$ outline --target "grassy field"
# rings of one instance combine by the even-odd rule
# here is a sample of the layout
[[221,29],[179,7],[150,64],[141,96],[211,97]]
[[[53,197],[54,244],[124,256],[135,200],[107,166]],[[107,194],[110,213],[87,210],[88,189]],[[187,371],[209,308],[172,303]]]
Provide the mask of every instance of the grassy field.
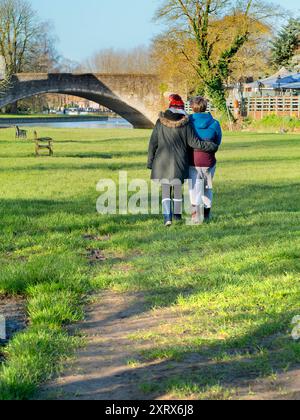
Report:
[[[67,336],[64,326],[82,318],[85,298],[93,290],[108,289],[146,292],[152,307],[170,308],[180,315],[180,322],[149,331],[141,331],[131,337],[133,343],[152,339],[152,348],[140,356],[148,360],[164,361],[181,360],[194,353],[202,356],[206,362],[202,370],[150,384],[141,384],[146,393],[149,389],[179,397],[212,398],[232,396],[236,378],[247,380],[275,375],[300,363],[300,343],[292,340],[292,318],[300,313],[300,193],[300,139],[295,135],[253,134],[227,134],[221,151],[215,185],[216,195],[213,222],[200,227],[176,226],[166,231],[158,217],[144,216],[100,216],[94,211],[97,198],[96,184],[100,178],[118,179],[118,170],[128,170],[130,179],[150,177],[146,166],[146,152],[150,131],[134,130],[86,130],[40,129],[40,134],[55,137],[55,157],[34,158],[34,144],[21,141],[15,142],[13,130],[0,130],[0,227],[1,231],[0,254],[0,294],[22,294],[27,298],[30,324],[26,331],[17,335],[5,350],[7,361],[0,370],[0,399],[25,399],[31,397],[39,384],[58,372],[64,362],[80,344],[80,338]],[[87,257],[89,248],[99,247],[107,259],[100,264],[90,265]],[[110,240],[86,244],[85,235],[110,235]]]

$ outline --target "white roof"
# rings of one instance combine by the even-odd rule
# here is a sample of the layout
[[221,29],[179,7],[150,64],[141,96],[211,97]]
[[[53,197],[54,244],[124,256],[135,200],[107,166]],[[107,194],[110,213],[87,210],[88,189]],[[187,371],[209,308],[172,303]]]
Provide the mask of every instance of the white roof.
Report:
[[258,88],[272,89],[281,88],[288,89],[290,85],[295,84],[300,82],[300,73],[291,72],[285,68],[283,68],[273,75],[264,79],[258,80],[245,86],[249,87],[253,89]]

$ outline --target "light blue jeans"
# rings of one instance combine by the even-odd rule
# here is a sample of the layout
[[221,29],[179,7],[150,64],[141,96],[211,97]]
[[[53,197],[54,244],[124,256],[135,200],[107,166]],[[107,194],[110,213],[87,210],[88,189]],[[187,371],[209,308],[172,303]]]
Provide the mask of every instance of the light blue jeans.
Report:
[[[189,176],[190,182],[189,186],[190,198],[192,206],[197,207],[204,203],[204,207],[208,209],[212,208],[213,200],[213,180],[215,175],[216,169],[216,165],[212,168],[190,167],[189,172]],[[204,197],[203,194],[203,182],[204,184]]]

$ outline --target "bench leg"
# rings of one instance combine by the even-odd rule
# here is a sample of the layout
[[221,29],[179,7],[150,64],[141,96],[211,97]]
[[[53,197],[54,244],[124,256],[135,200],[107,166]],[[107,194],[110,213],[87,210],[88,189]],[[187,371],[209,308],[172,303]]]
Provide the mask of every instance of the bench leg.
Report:
[[48,148],[49,152],[49,156],[53,156],[54,152],[53,154],[53,149],[51,144],[49,144]]

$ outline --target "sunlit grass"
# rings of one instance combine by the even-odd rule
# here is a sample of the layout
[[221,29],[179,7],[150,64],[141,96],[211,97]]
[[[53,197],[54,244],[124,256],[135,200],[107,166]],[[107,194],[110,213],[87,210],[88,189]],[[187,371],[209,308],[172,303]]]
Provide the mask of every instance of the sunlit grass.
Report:
[[[196,372],[185,371],[184,376],[173,377],[170,368],[170,378],[157,384],[139,384],[145,393],[156,390],[160,396],[169,392],[175,397],[218,399],[233,397],[232,378],[251,379],[269,375],[300,363],[300,344],[291,339],[292,317],[300,314],[300,265],[299,261],[300,241],[300,141],[296,135],[253,134],[227,134],[220,154],[215,186],[216,193],[213,223],[201,227],[175,226],[168,231],[164,228],[160,217],[144,216],[99,216],[95,209],[97,197],[96,184],[102,178],[118,179],[118,170],[128,170],[129,179],[150,177],[146,168],[146,152],[150,132],[139,130],[87,130],[39,129],[40,134],[54,137],[55,156],[35,158],[33,142],[15,141],[13,130],[0,130],[0,227],[1,231],[0,254],[0,293],[24,295],[28,299],[29,329],[14,338],[6,350],[7,362],[1,372],[0,398],[29,398],[40,382],[49,378],[61,368],[61,364],[76,348],[78,341],[67,335],[63,327],[82,318],[85,298],[93,289],[109,288],[122,291],[142,291],[151,307],[173,311],[179,320],[175,323],[168,322],[146,331],[138,331],[130,336],[133,345],[138,342],[151,342],[151,346],[140,355],[142,360],[180,362],[196,354],[203,361]],[[91,248],[100,249],[108,259],[96,265],[90,265],[86,255]],[[109,235],[109,240],[88,241],[83,237],[87,235]],[[135,358],[128,362],[133,367]]]

